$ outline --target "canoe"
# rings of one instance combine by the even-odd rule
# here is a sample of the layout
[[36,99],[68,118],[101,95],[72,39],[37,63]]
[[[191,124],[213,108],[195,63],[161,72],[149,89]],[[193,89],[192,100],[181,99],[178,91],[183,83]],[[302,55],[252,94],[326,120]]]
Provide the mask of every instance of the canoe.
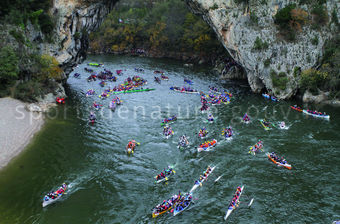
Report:
[[166,139],[168,139],[172,136],[174,135],[174,131],[172,129],[171,134],[167,135],[163,134],[164,135]]
[[155,218],[171,210],[177,203],[181,198],[181,196],[180,195],[176,195],[172,197],[167,200],[165,201],[167,202],[162,202],[161,204],[171,203],[171,204],[168,208],[164,210],[159,212],[160,211],[157,211],[155,207],[153,210],[152,217]]
[[103,65],[104,64],[98,63],[88,63],[89,66],[99,67]]
[[198,133],[198,137],[202,139],[205,139],[203,138],[207,137],[208,133],[209,132],[205,130],[205,132],[201,132],[201,131]]
[[171,90],[182,93],[195,94],[199,94],[199,91],[195,90],[190,91],[182,90],[181,89],[183,88],[177,87],[170,87],[170,91]]
[[[249,147],[249,152],[247,153],[253,153],[254,157],[255,156],[257,151],[260,150],[263,152],[263,148],[262,150],[263,146],[262,141],[257,142],[255,145]],[[257,144],[258,146],[260,142],[260,147],[258,147],[256,151],[253,151],[253,150]]]
[[260,122],[264,128],[266,130],[270,130],[271,128],[265,125],[262,119],[261,118]]
[[310,115],[314,117],[326,119],[330,119],[330,116],[329,115],[319,114],[315,114],[311,113],[306,110],[302,110],[302,112],[308,115]]
[[178,147],[179,149],[183,149],[187,147],[189,144],[189,142],[186,136],[184,135],[179,138]]
[[190,192],[189,194],[187,194],[183,200],[183,201],[178,202],[175,207],[173,214],[173,216],[175,216],[181,213],[189,207],[192,201],[192,196]]
[[302,112],[304,110],[299,107],[290,106],[290,108],[299,112]]
[[152,88],[150,89],[135,89],[123,91],[119,91],[113,92],[113,94],[128,93],[143,92],[148,91],[152,91],[156,89]]
[[242,185],[240,194],[238,198],[237,200],[236,198],[236,205],[235,207],[231,206],[229,206],[226,214],[224,218],[225,221],[228,217],[229,217],[233,210],[234,210],[238,207],[237,203],[238,204],[240,200],[240,198],[243,192],[244,186],[243,187]]
[[57,197],[53,199],[48,197],[46,194],[43,200],[42,207],[44,207],[48,206],[48,205],[53,203],[60,199],[64,193],[59,194],[58,191],[61,189],[65,190],[63,191],[65,192],[67,188],[67,184],[65,187],[60,187],[57,191],[53,192],[58,195]]
[[205,151],[209,151],[214,147],[217,145],[217,141],[218,140],[214,139],[212,140],[213,144],[208,147],[201,147],[201,146],[197,148],[198,152]]
[[193,186],[189,192],[191,193],[192,192],[196,189],[199,187],[197,186],[202,186],[203,182],[207,180],[208,176],[212,173],[216,167],[215,165],[214,167],[212,167],[210,171],[207,175],[206,177],[204,177],[200,182],[199,180],[195,182],[194,186]]
[[279,166],[285,167],[286,168],[290,170],[291,170],[292,166],[289,164],[288,163],[284,164],[281,163],[274,160],[270,155],[270,153],[266,153],[266,154],[271,161],[275,164]]
[[170,174],[165,175],[165,177],[161,179],[157,180],[156,177],[158,176],[155,176],[155,183],[160,183],[166,181],[168,181],[170,177],[176,173],[173,169],[174,168],[170,168],[172,169]]
[[161,124],[162,127],[163,125],[171,123],[177,120],[177,117],[176,116],[172,116],[174,117],[167,118],[167,122],[164,122],[165,118]]

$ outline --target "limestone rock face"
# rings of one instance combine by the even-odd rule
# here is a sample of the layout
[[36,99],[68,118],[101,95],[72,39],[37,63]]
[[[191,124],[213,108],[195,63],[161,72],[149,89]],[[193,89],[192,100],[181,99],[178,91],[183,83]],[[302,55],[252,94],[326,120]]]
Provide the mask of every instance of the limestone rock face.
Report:
[[[274,22],[273,17],[279,9],[283,8],[294,1],[287,0],[247,1],[251,3],[237,3],[233,0],[185,0],[194,13],[200,14],[203,18],[215,31],[219,39],[230,54],[246,71],[249,84],[254,92],[259,92],[264,88],[271,90],[277,97],[281,99],[290,97],[296,93],[298,86],[298,78],[294,73],[294,68],[299,68],[303,70],[317,65],[322,55],[322,51],[324,44],[327,39],[331,38],[335,31],[335,27],[331,25],[324,26],[319,30],[313,30],[310,25],[303,26],[302,31],[298,33],[296,41],[292,42],[287,42],[280,37],[279,32]],[[271,75],[273,70],[276,74],[282,73],[287,78],[287,83],[286,88],[279,88],[274,86]],[[329,0],[327,3],[327,10],[330,18],[334,8],[340,18],[340,1]],[[254,45],[256,39],[268,43],[267,49],[255,50]],[[310,12],[310,6],[302,5],[301,8]],[[317,44],[311,42],[313,38],[318,40]]]
[[[88,34],[98,28],[118,0],[53,0],[53,6],[50,10],[50,14],[55,18],[56,22],[55,32],[52,43],[43,43],[39,46],[42,53],[48,54],[56,57],[66,74],[70,73],[73,67],[84,60],[88,46]],[[32,32],[31,39],[37,39],[41,33],[39,34]]]

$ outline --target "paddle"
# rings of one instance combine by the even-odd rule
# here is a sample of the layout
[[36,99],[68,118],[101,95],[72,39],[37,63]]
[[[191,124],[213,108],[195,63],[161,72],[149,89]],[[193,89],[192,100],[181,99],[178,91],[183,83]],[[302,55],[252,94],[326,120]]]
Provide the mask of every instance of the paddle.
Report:
[[249,207],[253,204],[254,198],[252,198],[248,204],[248,208]]

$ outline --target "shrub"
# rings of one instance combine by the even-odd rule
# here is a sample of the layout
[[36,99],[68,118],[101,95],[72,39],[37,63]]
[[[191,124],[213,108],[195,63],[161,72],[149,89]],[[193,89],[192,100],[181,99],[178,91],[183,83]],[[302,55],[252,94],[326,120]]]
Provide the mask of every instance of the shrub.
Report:
[[318,45],[319,41],[318,37],[317,36],[313,36],[315,37],[311,39],[311,43],[314,45]]
[[27,102],[34,102],[38,99],[36,98],[39,97],[43,95],[43,90],[42,84],[36,81],[28,81],[30,82],[21,83],[17,86],[14,92],[14,98]]
[[16,40],[17,42],[22,44],[25,43],[25,37],[21,32],[16,30],[17,29],[13,29],[9,31],[9,34],[13,36]]
[[59,64],[57,60],[52,56],[46,55],[42,55],[39,63],[41,67],[40,68],[40,72],[36,74],[36,78],[41,81],[44,81],[50,79],[61,80],[63,76],[63,71],[59,66]]
[[282,90],[285,90],[286,88],[287,82],[288,84],[288,79],[286,74],[285,72],[281,72],[278,74],[273,70],[271,70],[270,76],[271,76],[273,87],[278,88]]
[[279,25],[281,29],[287,29],[288,26],[290,21],[292,20],[292,16],[291,11],[296,8],[296,4],[290,4],[278,11],[274,17],[274,20],[275,24]]
[[267,67],[269,66],[271,62],[270,58],[267,58],[264,62],[264,66]]
[[313,69],[309,69],[307,70],[303,70],[301,74],[300,85],[302,89],[309,90],[313,93],[317,93],[317,89],[322,87],[324,85],[328,78],[328,74],[329,73],[320,71]]
[[312,10],[311,12],[313,16],[313,23],[320,27],[322,25],[326,24],[328,21],[328,15],[327,10],[323,5],[317,4],[318,5],[314,5]]
[[266,41],[262,41],[258,36],[254,42],[254,44],[253,49],[258,50],[266,49],[270,46],[269,45]]
[[7,83],[11,80],[16,79],[18,76],[19,70],[18,63],[18,59],[12,47],[8,46],[4,47],[3,46],[0,50],[0,81],[3,83]]
[[211,7],[210,8],[211,10],[215,10],[219,8],[217,4],[218,3],[213,3],[215,4]]
[[250,15],[250,20],[253,25],[258,25],[259,18],[257,16],[254,12],[251,12]]

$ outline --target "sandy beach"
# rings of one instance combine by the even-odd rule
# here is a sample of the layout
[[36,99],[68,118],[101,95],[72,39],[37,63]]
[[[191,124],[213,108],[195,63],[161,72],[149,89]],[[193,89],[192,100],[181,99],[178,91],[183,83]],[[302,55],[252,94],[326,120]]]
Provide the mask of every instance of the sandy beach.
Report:
[[35,133],[39,131],[42,126],[44,122],[43,115],[42,113],[38,113],[28,112],[25,108],[26,104],[18,100],[10,98],[0,98],[0,143],[1,147],[0,152],[0,169],[4,167],[16,156],[25,149],[25,147],[29,144]]

